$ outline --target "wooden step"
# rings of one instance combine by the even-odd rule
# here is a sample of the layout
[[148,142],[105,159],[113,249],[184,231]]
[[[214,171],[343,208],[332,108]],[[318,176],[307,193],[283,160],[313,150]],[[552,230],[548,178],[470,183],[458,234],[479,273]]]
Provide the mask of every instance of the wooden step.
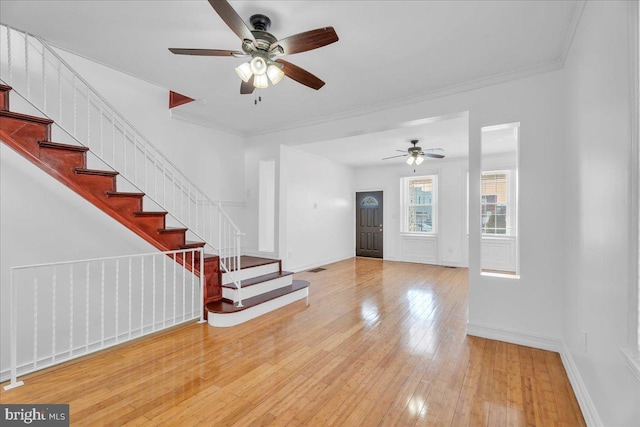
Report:
[[98,176],[111,177],[111,178],[117,176],[119,173],[116,171],[99,170],[80,168],[75,168],[75,171],[77,174],[84,175]]
[[157,232],[162,240],[166,244],[170,247],[176,249],[185,244],[185,236],[188,229],[184,228],[170,227],[168,228],[158,229]]
[[75,175],[74,179],[89,193],[96,196],[103,195],[107,192],[116,190],[116,177],[119,173],[114,171],[99,170],[80,168],[74,168]]
[[38,141],[40,148],[44,148],[60,150],[79,152],[85,152],[90,151],[88,147],[77,145],[73,145],[58,143],[47,141]]
[[[180,246],[180,249],[192,249],[204,247],[206,244],[205,242],[191,241],[187,241],[186,243]],[[205,254],[205,258],[206,260],[206,256]]]
[[308,298],[308,294],[309,282],[301,280],[294,280],[292,285],[246,299],[242,301],[243,306],[239,307],[231,301],[224,299],[211,303],[206,304],[206,309],[208,313],[208,321],[210,325],[220,327],[225,327],[237,325],[304,298]]
[[0,109],[0,135],[4,141],[20,152],[27,152],[33,155],[40,149],[36,141],[51,139],[51,125],[53,121],[39,117],[22,114]]
[[111,206],[124,212],[132,212],[130,213],[141,211],[142,207],[142,200],[144,196],[144,193],[121,192],[111,191],[106,191],[105,194],[107,202]]
[[29,115],[21,113],[10,111],[0,111],[0,116],[14,119],[33,123],[46,125],[50,125],[54,123],[53,120],[36,116]]
[[89,148],[81,146],[62,144],[46,141],[37,141],[40,148],[39,157],[42,161],[46,162],[48,166],[52,167],[64,174],[71,175],[77,169],[84,169],[86,166],[86,153]]

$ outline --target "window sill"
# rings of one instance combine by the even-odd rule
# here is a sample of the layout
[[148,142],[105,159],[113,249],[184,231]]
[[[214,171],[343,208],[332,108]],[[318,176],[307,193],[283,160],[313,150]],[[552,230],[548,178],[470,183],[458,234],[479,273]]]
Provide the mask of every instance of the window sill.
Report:
[[400,236],[417,237],[437,237],[439,233],[435,232],[400,232]]
[[634,375],[637,380],[640,381],[640,353],[632,351],[633,350],[621,348],[621,352],[627,366],[631,371]]

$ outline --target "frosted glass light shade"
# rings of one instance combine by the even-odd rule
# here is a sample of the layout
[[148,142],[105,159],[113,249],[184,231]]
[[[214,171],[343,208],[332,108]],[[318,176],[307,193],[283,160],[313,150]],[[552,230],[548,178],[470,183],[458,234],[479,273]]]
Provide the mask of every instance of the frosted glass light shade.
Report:
[[267,71],[267,64],[265,60],[261,57],[257,57],[253,58],[250,62],[251,71],[257,76],[258,75],[264,75]]
[[248,82],[252,75],[251,67],[248,61],[235,68],[235,70],[237,74],[244,82]]
[[406,160],[406,162],[408,165],[412,165],[414,162],[414,158],[415,157],[411,156]]
[[255,75],[254,78],[254,87],[259,88],[267,88],[268,86],[268,79],[266,75],[264,74],[260,74],[262,75]]
[[424,160],[424,157],[420,156],[416,157],[415,161],[416,165],[420,165]]
[[267,74],[273,85],[274,84],[275,85],[281,81],[285,74],[284,73],[280,68],[274,65],[270,65],[267,69]]

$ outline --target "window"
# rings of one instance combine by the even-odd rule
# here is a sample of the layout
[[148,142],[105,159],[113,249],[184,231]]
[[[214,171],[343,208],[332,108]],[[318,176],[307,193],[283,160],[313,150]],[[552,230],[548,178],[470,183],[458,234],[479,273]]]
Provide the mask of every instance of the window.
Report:
[[401,196],[403,217],[403,224],[402,231],[412,233],[435,233],[437,228],[437,175],[428,175],[430,176],[410,177],[401,179]]
[[482,173],[481,190],[482,230],[482,235],[510,236],[515,235],[515,198],[513,193],[514,187],[512,183],[513,170],[502,170],[500,171],[486,171]]

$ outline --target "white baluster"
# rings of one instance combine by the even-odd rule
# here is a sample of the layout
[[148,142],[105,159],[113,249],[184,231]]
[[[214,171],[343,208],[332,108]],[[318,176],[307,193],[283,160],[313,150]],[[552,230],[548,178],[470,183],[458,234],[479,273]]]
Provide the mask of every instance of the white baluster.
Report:
[[131,339],[131,332],[133,327],[132,324],[132,258],[129,258],[128,269],[128,339]]
[[57,267],[55,266],[53,267],[52,290],[52,302],[51,300],[52,308],[52,317],[51,321],[52,329],[52,360],[55,361],[56,355],[56,304],[57,272]]
[[69,291],[69,305],[70,309],[69,318],[69,355],[71,356],[73,353],[73,342],[74,320],[74,285],[73,268],[73,264],[70,264]]
[[119,272],[120,266],[120,261],[118,258],[116,261],[116,267],[115,290],[115,343],[118,343],[119,332],[119,286],[120,270]]

